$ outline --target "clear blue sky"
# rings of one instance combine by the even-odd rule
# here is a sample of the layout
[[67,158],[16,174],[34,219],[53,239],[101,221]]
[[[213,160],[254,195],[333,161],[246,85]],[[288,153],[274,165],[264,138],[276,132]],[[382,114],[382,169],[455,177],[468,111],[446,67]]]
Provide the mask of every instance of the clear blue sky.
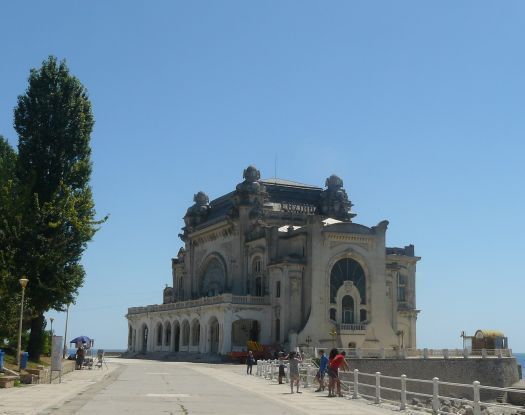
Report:
[[[126,307],[160,303],[164,285],[171,283],[171,260],[181,245],[178,234],[193,194],[202,189],[213,199],[233,189],[242,179],[242,169],[253,163],[261,169],[263,177],[273,177],[275,155],[278,156],[277,176],[320,186],[332,172],[342,176],[360,223],[371,226],[383,219],[389,219],[388,244],[395,247],[413,243],[422,259],[417,272],[418,340],[419,347],[461,347],[460,332],[492,327],[505,332],[514,351],[525,351],[523,324],[525,227],[523,216],[525,105],[524,1],[297,1],[31,1],[3,2],[0,8],[0,132],[16,145],[12,122],[17,96],[25,90],[30,67],[37,67],[50,54],[66,59],[71,70],[89,90],[96,120],[92,141],[94,169],[92,183],[99,215],[112,214],[85,253],[86,282],[71,312],[69,337],[84,334],[94,337],[99,347],[124,348],[127,340]],[[51,313],[57,333],[64,333],[64,314]]]

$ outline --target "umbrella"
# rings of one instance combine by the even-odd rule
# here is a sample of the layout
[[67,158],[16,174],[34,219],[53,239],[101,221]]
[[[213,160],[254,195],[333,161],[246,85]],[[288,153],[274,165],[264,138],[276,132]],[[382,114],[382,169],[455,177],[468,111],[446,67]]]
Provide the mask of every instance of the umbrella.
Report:
[[74,343],[76,344],[80,343],[85,344],[89,344],[91,343],[91,339],[89,337],[85,336],[80,336],[70,341],[70,343]]

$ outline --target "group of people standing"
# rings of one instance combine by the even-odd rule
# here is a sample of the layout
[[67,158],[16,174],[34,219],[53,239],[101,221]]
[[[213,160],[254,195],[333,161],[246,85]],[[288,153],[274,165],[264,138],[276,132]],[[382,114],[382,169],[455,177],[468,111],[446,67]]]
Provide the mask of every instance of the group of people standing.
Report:
[[342,351],[340,354],[337,349],[333,348],[330,352],[328,358],[325,354],[324,350],[319,350],[319,369],[317,373],[316,378],[319,384],[319,388],[315,392],[324,391],[326,387],[324,378],[327,373],[328,376],[328,397],[343,396],[341,390],[341,382],[339,376],[339,369],[348,371],[349,367],[346,361],[346,352]]
[[[349,367],[346,361],[346,354],[343,350],[340,354],[337,349],[333,347],[328,356],[326,356],[324,350],[319,350],[319,369],[316,376],[319,387],[315,392],[324,391],[328,386],[328,397],[343,396],[341,390],[341,382],[339,376],[339,370],[349,371]],[[292,351],[286,356],[283,351],[278,354],[279,364],[278,381],[281,385],[285,376],[285,362],[289,362],[289,372],[291,393],[294,393],[294,385],[296,388],[296,393],[301,393],[299,390],[300,379],[299,372],[299,364],[303,361],[300,353]],[[251,374],[252,370],[252,365],[256,362],[252,353],[250,350],[247,359],[247,374]],[[325,383],[325,375],[328,375],[328,384]]]

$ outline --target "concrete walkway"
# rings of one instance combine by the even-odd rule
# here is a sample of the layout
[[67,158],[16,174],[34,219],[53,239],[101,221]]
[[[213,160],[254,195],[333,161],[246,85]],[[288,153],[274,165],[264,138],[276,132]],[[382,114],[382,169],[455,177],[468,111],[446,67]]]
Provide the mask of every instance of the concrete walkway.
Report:
[[377,406],[365,400],[352,400],[341,398],[328,398],[325,393],[314,393],[313,388],[300,390],[304,393],[291,395],[289,385],[279,385],[254,375],[246,375],[245,366],[241,365],[164,362],[144,360],[109,359],[109,369],[75,371],[64,376],[61,384],[43,384],[0,390],[0,415],[27,415],[114,414],[127,413],[151,415],[157,413],[186,414],[288,414],[337,415],[341,414],[364,415],[390,415],[393,411],[385,406]]
[[84,392],[89,388],[101,382],[106,379],[110,379],[112,374],[121,366],[117,363],[110,362],[107,369],[79,370],[74,371],[67,374],[62,377],[62,383],[29,385],[6,389],[0,389],[0,415],[25,415],[44,414],[49,412],[49,410],[58,408],[64,403]]

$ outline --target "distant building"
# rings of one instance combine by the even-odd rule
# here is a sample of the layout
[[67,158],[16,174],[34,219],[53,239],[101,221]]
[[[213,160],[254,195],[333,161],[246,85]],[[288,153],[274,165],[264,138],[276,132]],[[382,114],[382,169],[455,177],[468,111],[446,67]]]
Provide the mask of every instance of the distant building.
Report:
[[127,318],[129,323],[128,350],[136,352],[158,351],[220,353],[246,349],[247,340],[289,348],[304,345],[374,348],[387,347],[416,348],[416,322],[415,279],[417,258],[412,244],[403,248],[386,248],[385,237],[388,221],[369,227],[352,222],[352,205],[339,177],[332,175],[326,181],[325,188],[279,179],[261,180],[259,171],[251,165],[244,172],[244,181],[238,184],[235,190],[210,202],[206,193],[198,192],[184,218],[185,225],[180,236],[186,245],[172,261],[173,286],[165,288],[163,304],[129,308]]

